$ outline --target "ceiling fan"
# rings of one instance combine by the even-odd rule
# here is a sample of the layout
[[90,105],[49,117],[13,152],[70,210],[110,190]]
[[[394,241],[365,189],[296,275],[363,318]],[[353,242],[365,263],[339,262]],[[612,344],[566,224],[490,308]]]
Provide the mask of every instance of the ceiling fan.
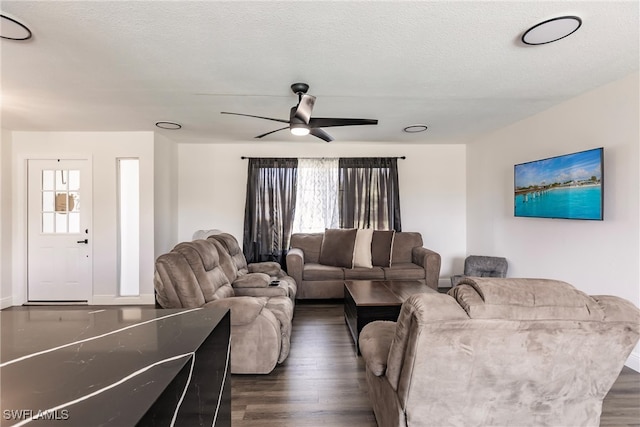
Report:
[[269,120],[288,124],[289,125],[254,137],[260,138],[282,130],[289,129],[292,134],[297,135],[306,135],[310,134],[327,142],[333,141],[333,137],[320,128],[329,127],[363,125],[377,125],[378,120],[374,119],[342,118],[327,118],[311,117],[312,110],[315,103],[316,97],[307,94],[310,85],[304,83],[295,83],[291,85],[291,89],[298,97],[298,104],[290,109],[290,113],[289,120],[279,119],[246,114],[229,112],[221,112],[221,114],[227,114],[251,117]]

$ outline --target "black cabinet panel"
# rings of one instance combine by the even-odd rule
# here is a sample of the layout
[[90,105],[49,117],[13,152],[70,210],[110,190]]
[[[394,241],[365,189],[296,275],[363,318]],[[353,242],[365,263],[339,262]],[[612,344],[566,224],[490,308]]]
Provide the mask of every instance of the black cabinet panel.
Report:
[[230,408],[229,343],[230,323],[228,310],[209,308],[189,310],[168,310],[134,307],[95,309],[88,307],[83,309],[35,309],[1,312],[2,344],[0,355],[1,425],[11,426],[30,418],[45,418],[48,425],[81,426],[97,425],[112,426],[142,426],[169,425],[174,418],[176,426],[230,426]]

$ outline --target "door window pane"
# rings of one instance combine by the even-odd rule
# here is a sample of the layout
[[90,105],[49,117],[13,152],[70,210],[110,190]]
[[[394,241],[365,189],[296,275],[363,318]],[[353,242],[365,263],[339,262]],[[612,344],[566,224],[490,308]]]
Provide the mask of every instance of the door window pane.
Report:
[[80,186],[80,172],[77,170],[69,170],[68,173],[69,178],[68,182],[68,186],[70,191],[75,191],[79,190]]
[[[42,170],[42,204],[41,208],[42,222],[42,233],[80,233],[79,213],[80,209],[80,170]],[[68,215],[72,212],[76,214],[72,218]]]
[[54,222],[54,214],[52,213],[43,213],[42,218],[42,232],[45,233],[52,233],[55,231]]
[[53,212],[54,210],[54,192],[52,191],[44,191],[42,194],[42,211],[45,212]]
[[42,189],[45,190],[54,190],[54,171],[52,170],[43,170],[42,173]]
[[68,171],[62,170],[57,170],[56,173],[56,181],[55,186],[57,190],[66,190],[68,187]]
[[58,212],[62,213],[67,211],[68,209],[68,197],[67,193],[63,192],[62,193],[58,192],[60,193],[56,193],[55,202],[55,211]]
[[69,195],[69,206],[68,210],[74,212],[78,212],[79,210],[79,193],[75,192],[70,192]]
[[66,213],[55,213],[55,232],[58,233],[65,233],[68,231],[67,228],[67,217]]

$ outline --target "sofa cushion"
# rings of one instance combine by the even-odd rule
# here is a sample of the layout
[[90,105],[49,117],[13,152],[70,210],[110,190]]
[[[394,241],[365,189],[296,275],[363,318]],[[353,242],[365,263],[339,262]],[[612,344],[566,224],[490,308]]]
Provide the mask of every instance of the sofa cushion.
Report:
[[344,280],[384,280],[385,276],[383,268],[379,267],[366,268],[362,267],[355,267],[351,269],[344,269]]
[[248,268],[246,260],[243,252],[237,239],[232,235],[228,233],[220,233],[218,234],[214,234],[207,238],[210,240],[213,239],[221,243],[220,244],[224,247],[231,257],[235,265],[239,275],[242,275],[248,273]]
[[353,267],[373,268],[372,262],[371,251],[373,233],[373,229],[358,229],[357,231],[353,255]]
[[318,263],[318,261],[322,244],[324,233],[294,233],[291,237],[290,248],[297,248],[301,249],[304,255],[304,263]]
[[373,266],[388,267],[391,265],[392,250],[395,233],[392,229],[391,231],[375,230],[373,233],[371,246],[372,260]]
[[340,280],[344,279],[344,273],[343,268],[339,267],[317,264],[305,264],[303,271],[303,280],[307,281],[320,280]]
[[357,230],[355,229],[326,229],[324,235],[320,252],[319,263],[330,266],[343,267],[351,268],[353,265],[353,254]]
[[189,264],[201,289],[206,302],[226,297],[233,296],[234,292],[229,281],[220,266],[217,251],[214,245],[210,242],[206,240],[195,240],[191,242],[182,242],[175,246],[172,252],[177,252],[182,254]]
[[411,263],[395,263],[390,267],[384,268],[385,278],[387,280],[425,280],[425,270],[421,267],[415,264]]
[[237,277],[231,285],[235,288],[264,288],[269,287],[272,278],[268,275],[263,273],[249,273]]
[[277,262],[269,261],[263,261],[265,262],[253,263],[247,265],[249,273],[264,273],[270,276],[280,276],[282,273],[282,269],[281,265]]
[[183,254],[176,252],[169,252],[158,257],[156,261],[156,271],[154,277],[154,285],[159,304],[164,308],[189,308],[200,307],[206,302],[204,296],[193,271]]
[[418,232],[396,232],[394,237],[392,249],[392,264],[399,262],[407,263],[412,262],[413,250],[414,248],[423,246],[423,240],[421,234]]
[[603,310],[594,299],[565,282],[547,279],[473,278],[466,277],[454,288],[449,292],[458,302],[471,318],[480,319],[537,320],[601,320],[605,317]]

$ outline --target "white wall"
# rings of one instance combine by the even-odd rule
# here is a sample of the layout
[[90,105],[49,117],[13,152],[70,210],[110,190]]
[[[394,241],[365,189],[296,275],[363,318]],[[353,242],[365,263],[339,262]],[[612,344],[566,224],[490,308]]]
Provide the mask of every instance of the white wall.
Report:
[[[84,158],[91,159],[93,171],[93,229],[90,233],[93,253],[93,297],[90,303],[101,304],[153,303],[154,229],[154,138],[153,132],[13,132],[13,159],[12,166],[14,179],[12,196],[13,204],[13,240],[12,244],[13,262],[13,305],[19,305],[26,301],[26,184],[26,163],[29,158]],[[140,159],[140,185],[141,191],[140,210],[140,297],[118,297],[117,272],[117,212],[116,161],[117,157],[136,157]]]
[[11,171],[11,149],[12,139],[11,132],[4,129],[0,129],[0,310],[11,305],[12,297],[11,275],[12,271],[11,264],[12,260],[11,241],[11,218],[12,220],[11,185],[12,180]]
[[178,153],[176,144],[164,136],[156,133],[155,137],[154,166],[155,173],[154,192],[155,234],[154,251],[154,259],[160,255],[171,250],[177,241],[178,211],[177,193],[178,189],[178,164],[177,159]]
[[447,283],[455,260],[463,259],[466,251],[466,229],[465,214],[466,194],[465,145],[360,144],[340,145],[338,141],[330,144],[302,141],[298,143],[196,144],[178,144],[180,175],[178,193],[179,216],[178,241],[189,240],[195,230],[216,228],[229,232],[242,241],[248,160],[242,160],[240,156],[259,157],[343,157],[366,156],[407,156],[406,160],[399,160],[400,199],[402,214],[402,227],[404,231],[417,231],[422,233],[425,246],[441,254],[443,262],[441,273],[443,284]]
[[[509,262],[509,275],[513,277],[542,277],[564,280],[589,294],[608,294],[620,296],[640,305],[640,164],[639,147],[640,143],[639,74],[635,73],[625,78],[570,100],[553,108],[477,140],[467,146],[467,253],[506,256]],[[513,164],[604,146],[604,221],[517,218],[513,217]],[[637,347],[629,365],[640,370]]]

